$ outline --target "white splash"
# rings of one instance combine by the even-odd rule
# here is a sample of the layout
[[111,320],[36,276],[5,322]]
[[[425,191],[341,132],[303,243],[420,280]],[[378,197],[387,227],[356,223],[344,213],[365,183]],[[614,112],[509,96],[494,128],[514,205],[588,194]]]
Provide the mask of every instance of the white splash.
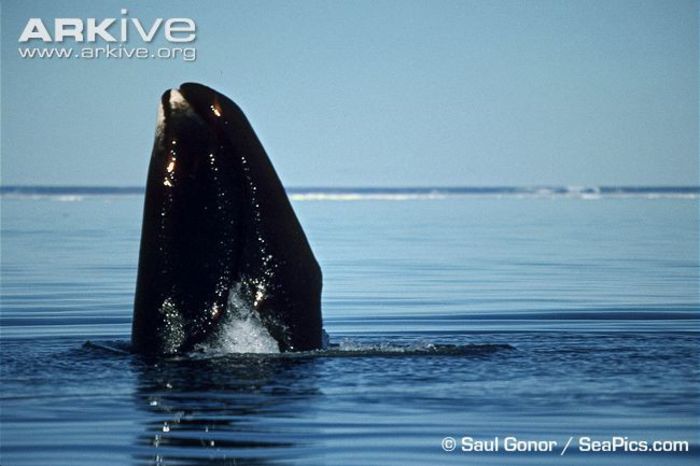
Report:
[[260,353],[267,354],[280,352],[278,343],[270,334],[249,302],[242,298],[240,285],[232,288],[229,296],[226,317],[215,337],[209,342],[198,345],[196,349],[208,353]]
[[159,312],[162,316],[163,320],[163,326],[160,331],[164,334],[162,350],[167,353],[175,353],[185,340],[184,320],[182,315],[176,304],[171,298],[166,298],[159,308]]

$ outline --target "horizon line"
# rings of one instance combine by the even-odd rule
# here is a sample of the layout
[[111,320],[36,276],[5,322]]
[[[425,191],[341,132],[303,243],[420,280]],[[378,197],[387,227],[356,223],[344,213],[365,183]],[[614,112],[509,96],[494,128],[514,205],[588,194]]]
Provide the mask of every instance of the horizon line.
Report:
[[[377,189],[415,189],[419,190],[430,189],[530,189],[538,188],[543,189],[547,188],[606,189],[700,189],[700,184],[593,184],[553,184],[544,183],[542,184],[463,184],[405,185],[299,185],[285,186],[285,189],[300,190],[345,190],[356,189],[360,190]],[[76,189],[85,190],[89,189],[102,190],[108,189],[119,190],[138,190],[145,191],[146,185],[74,184],[0,184],[0,190],[21,189]]]

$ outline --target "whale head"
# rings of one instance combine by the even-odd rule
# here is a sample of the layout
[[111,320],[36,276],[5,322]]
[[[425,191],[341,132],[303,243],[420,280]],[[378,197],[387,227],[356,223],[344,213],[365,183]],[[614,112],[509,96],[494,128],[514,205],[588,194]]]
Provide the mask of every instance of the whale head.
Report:
[[321,344],[321,272],[304,233],[271,162],[241,109],[228,98],[203,85],[188,83],[163,93],[159,107],[155,139],[148,172],[132,333],[132,345],[136,351],[148,353],[178,353],[188,351],[216,337],[223,322],[240,315],[259,320],[283,351],[318,349]]

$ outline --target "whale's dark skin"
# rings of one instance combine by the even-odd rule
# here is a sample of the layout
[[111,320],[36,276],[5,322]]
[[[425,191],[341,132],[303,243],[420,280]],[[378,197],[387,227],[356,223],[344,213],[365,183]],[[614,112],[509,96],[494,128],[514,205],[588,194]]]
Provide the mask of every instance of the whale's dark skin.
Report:
[[322,282],[321,270],[281,183],[263,147],[241,109],[230,99],[203,85],[186,83],[177,90],[166,91],[161,100],[158,129],[148,171],[132,331],[133,351],[150,354],[169,354],[189,351],[213,338],[223,322],[237,314],[253,311],[283,351],[301,351],[319,349],[322,344],[321,294]]

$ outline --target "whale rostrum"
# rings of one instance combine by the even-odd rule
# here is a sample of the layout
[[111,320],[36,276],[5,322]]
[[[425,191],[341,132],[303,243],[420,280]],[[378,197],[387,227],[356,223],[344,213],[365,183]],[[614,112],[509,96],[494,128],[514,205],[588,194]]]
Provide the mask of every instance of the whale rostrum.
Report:
[[322,273],[280,180],[262,145],[242,111],[232,100],[206,86],[186,83],[163,94],[159,108],[156,135],[147,178],[132,331],[132,346],[136,352],[168,354],[189,351],[212,339],[227,320],[236,318],[257,319],[277,342],[281,351],[301,351],[319,349],[322,345],[321,288]]

